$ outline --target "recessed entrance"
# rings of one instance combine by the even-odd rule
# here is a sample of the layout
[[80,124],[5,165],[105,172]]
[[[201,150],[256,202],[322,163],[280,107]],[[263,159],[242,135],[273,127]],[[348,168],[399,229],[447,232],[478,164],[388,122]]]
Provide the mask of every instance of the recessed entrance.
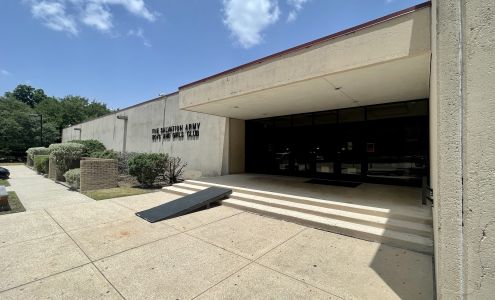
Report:
[[246,172],[299,176],[366,182],[374,182],[407,185],[420,185],[422,177],[427,175],[428,163],[428,100],[418,100],[344,109],[252,120],[246,121]]

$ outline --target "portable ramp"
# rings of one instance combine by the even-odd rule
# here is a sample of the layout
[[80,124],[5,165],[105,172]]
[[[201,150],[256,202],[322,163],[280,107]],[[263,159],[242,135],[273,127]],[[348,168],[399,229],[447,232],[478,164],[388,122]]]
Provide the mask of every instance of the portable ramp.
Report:
[[163,204],[143,211],[137,212],[136,215],[152,223],[176,217],[192,212],[200,208],[228,197],[232,192],[233,190],[219,187],[210,187],[205,189],[169,202]]

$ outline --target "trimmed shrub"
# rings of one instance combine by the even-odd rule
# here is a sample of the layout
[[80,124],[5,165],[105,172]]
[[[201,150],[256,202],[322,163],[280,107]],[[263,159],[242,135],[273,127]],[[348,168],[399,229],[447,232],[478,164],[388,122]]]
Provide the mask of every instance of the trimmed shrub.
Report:
[[67,183],[74,189],[79,189],[80,185],[80,169],[78,168],[76,169],[72,169],[65,172],[63,176],[65,177]]
[[136,156],[140,154],[141,153],[133,152],[119,152],[117,157],[118,163],[118,171],[120,175],[129,175],[129,161],[135,157]]
[[181,158],[177,157],[169,157],[166,166],[165,174],[164,176],[167,181],[171,184],[173,184],[179,182],[184,172],[184,169],[187,165],[187,163],[182,162]]
[[34,158],[34,167],[37,172],[41,174],[48,174],[49,168],[49,155],[35,155]]
[[75,161],[80,159],[83,155],[85,148],[82,144],[74,143],[63,143],[61,144],[53,144],[49,146],[50,152],[50,158],[52,158],[61,174],[63,174],[68,171]]
[[34,164],[34,156],[37,155],[48,155],[50,154],[50,150],[48,148],[42,147],[34,147],[26,150],[27,158],[27,163],[29,166],[33,166]]
[[112,150],[107,150],[103,151],[99,151],[91,153],[90,157],[93,158],[112,159],[117,159],[118,157],[118,153]]
[[71,140],[73,141],[69,141],[69,143],[75,143],[83,145],[85,148],[85,150],[83,154],[84,157],[91,157],[92,153],[97,152],[101,152],[106,150],[106,147],[100,141],[96,140]]
[[129,174],[136,177],[139,183],[144,186],[152,186],[158,177],[161,176],[165,173],[168,157],[166,154],[152,153],[142,153],[138,154],[129,160]]

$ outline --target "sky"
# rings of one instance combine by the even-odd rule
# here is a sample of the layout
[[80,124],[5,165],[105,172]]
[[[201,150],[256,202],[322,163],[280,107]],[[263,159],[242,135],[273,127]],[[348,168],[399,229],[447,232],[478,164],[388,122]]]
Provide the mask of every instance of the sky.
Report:
[[47,95],[59,97],[75,95],[106,103],[111,109],[122,108],[166,94],[177,91],[178,87],[239,65],[336,32],[423,2],[410,0],[163,0],[0,0],[0,94],[13,89],[19,84],[27,84],[44,90]]

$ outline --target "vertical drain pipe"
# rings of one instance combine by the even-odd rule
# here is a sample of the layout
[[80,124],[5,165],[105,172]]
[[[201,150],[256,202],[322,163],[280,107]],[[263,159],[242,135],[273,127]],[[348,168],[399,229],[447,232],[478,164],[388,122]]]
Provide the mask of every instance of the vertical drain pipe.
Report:
[[126,145],[127,133],[127,129],[128,117],[126,116],[117,116],[117,120],[118,119],[124,120],[124,129],[123,140],[122,153],[126,153]]

